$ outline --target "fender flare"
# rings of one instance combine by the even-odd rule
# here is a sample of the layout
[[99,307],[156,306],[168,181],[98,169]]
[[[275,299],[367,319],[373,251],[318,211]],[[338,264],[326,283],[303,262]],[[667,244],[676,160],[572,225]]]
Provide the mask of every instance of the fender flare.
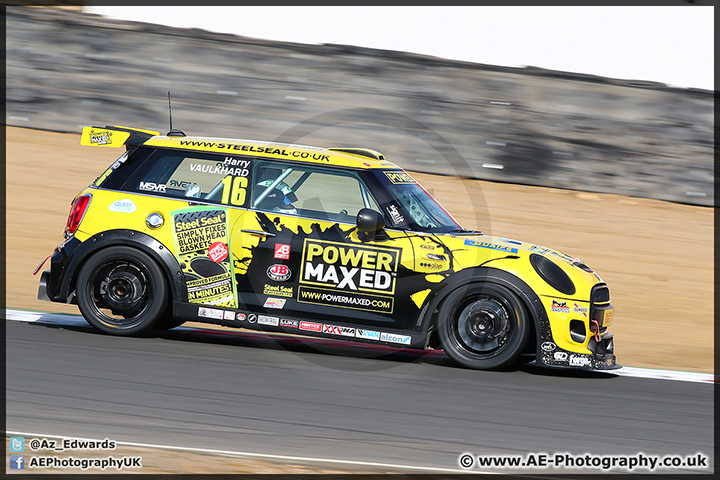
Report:
[[63,280],[60,288],[61,298],[68,298],[76,288],[76,278],[85,261],[92,255],[102,249],[114,246],[124,246],[136,248],[147,254],[157,262],[166,278],[170,287],[173,300],[187,302],[187,289],[184,277],[180,266],[172,251],[156,239],[145,233],[126,229],[117,229],[96,234],[78,245],[76,249],[70,253]]
[[434,318],[434,312],[448,295],[459,288],[475,283],[493,283],[506,287],[518,296],[527,309],[532,319],[535,328],[536,346],[536,352],[540,352],[540,343],[552,338],[549,321],[546,313],[538,296],[526,283],[516,276],[505,271],[490,267],[482,267],[463,270],[452,275],[442,281],[440,285],[429,294],[421,311],[421,317],[417,320],[421,330],[426,332],[426,343],[425,347],[429,346],[430,336],[435,327]]

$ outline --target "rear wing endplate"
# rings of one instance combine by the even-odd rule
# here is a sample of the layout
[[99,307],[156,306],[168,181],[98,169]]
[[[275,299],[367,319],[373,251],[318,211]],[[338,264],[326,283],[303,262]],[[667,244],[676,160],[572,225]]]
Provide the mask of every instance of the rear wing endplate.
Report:
[[83,127],[81,138],[81,145],[89,146],[108,147],[113,147],[118,148],[125,145],[132,146],[140,145],[152,137],[161,133],[154,131],[117,126],[108,126],[104,127],[90,126]]

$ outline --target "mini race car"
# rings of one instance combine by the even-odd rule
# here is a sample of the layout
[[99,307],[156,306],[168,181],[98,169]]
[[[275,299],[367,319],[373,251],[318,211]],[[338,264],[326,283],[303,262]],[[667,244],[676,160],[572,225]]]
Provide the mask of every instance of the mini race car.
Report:
[[84,318],[96,329],[112,335],[133,335],[152,329],[169,329],[188,321],[418,349],[441,349],[458,364],[475,369],[501,369],[530,358],[543,365],[595,369],[617,369],[612,335],[608,331],[614,313],[606,283],[583,262],[550,248],[465,230],[412,176],[373,150],[362,148],[324,148],[243,140],[190,137],[176,129],[163,136],[158,132],[114,126],[84,128],[80,144],[99,147],[126,147],[126,152],[74,199],[64,232],[65,240],[52,252],[50,269],[41,274],[38,299],[77,304]]

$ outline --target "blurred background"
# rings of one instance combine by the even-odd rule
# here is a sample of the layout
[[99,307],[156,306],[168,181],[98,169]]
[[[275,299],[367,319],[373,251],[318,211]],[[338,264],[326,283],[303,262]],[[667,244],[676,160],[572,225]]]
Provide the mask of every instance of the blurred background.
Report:
[[[76,133],[85,125],[129,125],[161,130],[169,128],[167,92],[172,91],[174,125],[190,134],[295,141],[299,131],[308,137],[298,141],[325,146],[351,143],[377,149],[408,170],[465,176],[478,179],[652,198],[705,206],[714,205],[713,177],[712,6],[626,7],[232,7],[109,7],[78,1],[70,9],[7,8],[7,125]],[[528,62],[522,67],[441,58],[433,54],[511,63]],[[204,27],[180,28],[126,19]],[[391,46],[433,52],[425,54],[394,50]],[[281,136],[304,120],[303,128]],[[547,68],[547,64],[565,66],[565,71]],[[206,30],[234,30],[237,35]],[[294,42],[266,38],[294,38]]]

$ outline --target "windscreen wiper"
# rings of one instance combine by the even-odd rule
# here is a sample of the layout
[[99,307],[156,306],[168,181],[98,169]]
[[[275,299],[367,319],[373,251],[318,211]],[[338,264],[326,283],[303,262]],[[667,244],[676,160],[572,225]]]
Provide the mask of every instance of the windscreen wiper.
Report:
[[483,235],[483,231],[473,230],[469,230],[461,228],[462,229],[449,230],[451,231],[446,232],[447,234],[454,235]]

